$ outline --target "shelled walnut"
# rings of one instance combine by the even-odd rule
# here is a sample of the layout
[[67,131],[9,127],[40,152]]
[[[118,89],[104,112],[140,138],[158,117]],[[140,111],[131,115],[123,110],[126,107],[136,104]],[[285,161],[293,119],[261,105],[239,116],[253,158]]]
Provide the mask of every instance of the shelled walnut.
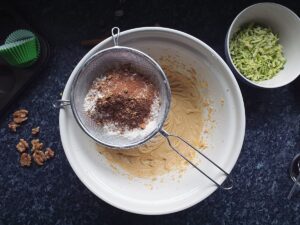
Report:
[[[36,164],[40,166],[43,166],[46,161],[51,158],[54,157],[54,152],[50,147],[44,148],[44,144],[38,139],[33,139],[29,142],[31,142],[31,151],[29,150],[30,148],[29,144],[26,140],[21,138],[17,144],[16,147],[17,151],[20,153],[20,157],[19,161],[21,166],[24,167],[30,167],[32,163],[32,158]],[[12,117],[13,117],[11,122],[9,122],[8,127],[11,131],[16,132],[18,127],[20,127],[23,122],[27,120],[28,120],[28,110],[24,109],[21,109],[14,112]],[[40,127],[38,125],[37,127],[33,127],[31,130],[31,134],[34,135],[38,135],[40,131]]]
[[47,159],[43,151],[39,150],[35,150],[37,151],[34,151],[33,156],[32,154],[34,161],[35,161],[37,165],[42,166]]
[[32,147],[32,152],[36,151],[37,150],[42,150],[43,146],[43,142],[42,144],[39,139],[34,139],[31,141]]
[[49,159],[55,156],[53,155],[55,154],[53,150],[52,149],[48,147],[47,149],[46,147],[45,155],[47,159]]
[[25,167],[23,166],[25,166],[29,167],[31,164],[31,158],[30,154],[26,153],[22,153],[20,157],[20,162],[21,166]]
[[28,111],[25,109],[21,109],[16,111],[13,113],[13,119],[10,123],[9,121],[8,127],[11,131],[16,132],[17,129],[20,125],[22,123],[28,119]]
[[40,130],[40,129],[39,125],[38,127],[32,128],[32,133],[31,131],[32,135],[36,135],[39,134]]
[[16,146],[17,150],[21,153],[25,152],[26,150],[27,148],[28,150],[29,146],[26,140],[22,139],[21,138],[19,142]]
[[20,125],[15,123],[16,122],[12,121],[8,124],[8,127],[11,131],[16,132],[17,127],[21,126]]
[[22,109],[15,111],[13,114],[13,121],[18,124],[20,124],[28,119],[28,111],[24,109]]

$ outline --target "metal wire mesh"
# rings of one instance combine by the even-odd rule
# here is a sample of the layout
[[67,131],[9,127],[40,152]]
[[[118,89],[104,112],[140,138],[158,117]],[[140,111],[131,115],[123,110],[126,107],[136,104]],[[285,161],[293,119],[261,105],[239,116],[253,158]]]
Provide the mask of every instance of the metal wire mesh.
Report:
[[[117,46],[101,51],[89,58],[81,69],[76,75],[71,90],[71,103],[72,109],[77,120],[82,129],[91,137],[100,144],[113,148],[130,148],[144,143],[156,134],[162,126],[165,120],[169,110],[171,97],[169,84],[164,73],[158,64],[147,55],[135,49]],[[129,138],[119,134],[111,134],[105,129],[88,116],[84,109],[84,103],[85,97],[89,90],[93,82],[96,78],[100,78],[104,76],[106,71],[118,68],[123,65],[128,63],[137,72],[147,76],[152,82],[154,84],[158,91],[160,106],[158,110],[158,115],[156,119],[157,126],[148,132],[135,138]]]

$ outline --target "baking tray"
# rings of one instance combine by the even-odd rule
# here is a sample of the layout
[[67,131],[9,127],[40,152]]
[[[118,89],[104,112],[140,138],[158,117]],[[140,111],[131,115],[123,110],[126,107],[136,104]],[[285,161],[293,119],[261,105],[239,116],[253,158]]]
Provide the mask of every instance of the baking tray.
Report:
[[37,36],[40,42],[41,49],[39,58],[37,62],[31,66],[27,68],[15,68],[8,65],[5,61],[0,58],[0,120],[8,106],[12,104],[16,99],[24,90],[27,85],[31,83],[35,76],[40,75],[41,70],[44,68],[50,56],[50,48],[48,43],[40,33],[24,20],[16,11],[9,7],[0,7],[0,43],[3,44],[7,36],[12,32],[18,29],[27,29],[33,31]]

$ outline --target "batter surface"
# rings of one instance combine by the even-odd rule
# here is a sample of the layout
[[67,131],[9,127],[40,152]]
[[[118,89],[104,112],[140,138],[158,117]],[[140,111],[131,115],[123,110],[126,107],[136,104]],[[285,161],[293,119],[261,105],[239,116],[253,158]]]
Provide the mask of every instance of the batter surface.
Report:
[[[166,66],[161,66],[167,75],[170,83],[172,95],[171,109],[163,128],[170,133],[176,134],[191,142],[196,147],[202,147],[201,134],[203,127],[203,114],[201,106],[202,100],[199,89],[199,82],[196,78],[196,74],[192,72],[185,74],[175,71]],[[107,148],[101,146],[97,146],[99,151],[109,162],[114,167],[120,167],[132,176],[143,178],[151,178],[159,176],[174,170],[184,171],[188,164],[185,160],[181,159],[169,146],[165,138],[158,134],[144,145],[128,150],[121,151]],[[196,153],[184,144],[175,139],[171,139],[178,149],[187,157],[193,161],[196,157]]]

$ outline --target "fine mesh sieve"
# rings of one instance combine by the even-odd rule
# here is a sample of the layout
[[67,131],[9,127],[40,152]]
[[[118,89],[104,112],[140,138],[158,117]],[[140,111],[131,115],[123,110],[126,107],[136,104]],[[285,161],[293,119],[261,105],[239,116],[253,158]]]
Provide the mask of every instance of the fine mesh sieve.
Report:
[[[112,29],[112,36],[115,46],[98,52],[89,58],[75,75],[71,88],[70,101],[63,100],[59,100],[54,103],[54,107],[61,108],[70,104],[74,115],[78,123],[85,132],[87,134],[97,142],[102,145],[118,150],[122,150],[126,151],[126,148],[135,147],[144,143],[158,133],[167,139],[169,146],[180,156],[219,187],[226,190],[232,189],[233,181],[228,173],[185,140],[178,136],[167,132],[162,128],[169,111],[171,99],[171,91],[167,77],[159,65],[150,57],[141,51],[129,47],[118,46],[119,28],[116,27]],[[155,118],[156,125],[147,132],[133,138],[129,138],[121,134],[108,132],[104,127],[99,125],[92,119],[88,116],[84,108],[85,98],[93,82],[96,78],[100,78],[104,76],[108,70],[119,68],[126,64],[130,64],[130,67],[135,71],[146,76],[153,83],[157,90],[160,104],[157,114]],[[220,184],[201,170],[191,161],[182,154],[172,143],[171,137],[178,139],[197,152],[216,167],[224,173],[230,182],[229,185]]]
[[[106,146],[113,148],[129,148],[144,143],[156,134],[162,126],[168,113],[170,102],[170,88],[166,77],[164,73],[157,64],[156,62],[143,53],[137,50],[125,47],[116,46],[97,53],[90,58],[76,76],[72,85],[71,92],[71,105],[78,122],[88,135],[98,142]],[[160,106],[158,110],[157,117],[154,118],[157,125],[147,132],[132,138],[127,137],[118,133],[107,132],[107,130],[100,126],[92,119],[88,116],[84,109],[84,105],[85,97],[95,79],[100,78],[105,75],[108,70],[120,68],[121,66],[129,63],[132,70],[138,73],[145,75],[154,85],[158,91],[158,97],[160,102]]]

